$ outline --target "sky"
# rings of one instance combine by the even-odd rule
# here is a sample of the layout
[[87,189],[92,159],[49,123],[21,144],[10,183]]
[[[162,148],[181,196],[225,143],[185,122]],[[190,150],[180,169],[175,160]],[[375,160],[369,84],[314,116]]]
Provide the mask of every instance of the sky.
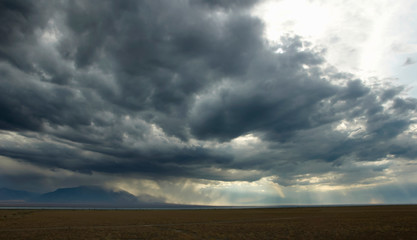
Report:
[[417,73],[417,2],[407,0],[371,0],[367,1],[293,0],[270,1],[232,0],[82,1],[32,1],[2,0],[0,7],[0,187],[39,192],[53,191],[58,188],[92,185],[124,190],[138,196],[147,195],[171,203],[217,205],[354,204],[374,204],[417,203],[417,94],[415,77]]

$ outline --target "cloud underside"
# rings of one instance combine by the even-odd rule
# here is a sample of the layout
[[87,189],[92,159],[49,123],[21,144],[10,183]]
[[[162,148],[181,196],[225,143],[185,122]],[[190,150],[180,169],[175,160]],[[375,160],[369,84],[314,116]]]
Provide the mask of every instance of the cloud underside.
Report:
[[413,161],[417,155],[415,125],[417,100],[404,96],[404,87],[387,84],[370,85],[348,73],[344,73],[326,65],[323,50],[312,47],[297,36],[286,36],[278,43],[267,42],[263,37],[264,25],[261,20],[249,14],[253,1],[191,1],[82,1],[60,2],[38,1],[34,2],[4,1],[0,4],[0,126],[1,130],[0,155],[46,169],[57,169],[84,174],[100,173],[116,176],[139,176],[149,179],[189,179],[213,181],[254,181],[273,176],[273,181],[282,186],[310,184],[314,176],[327,185],[360,184],[372,183],[385,174],[396,161]]

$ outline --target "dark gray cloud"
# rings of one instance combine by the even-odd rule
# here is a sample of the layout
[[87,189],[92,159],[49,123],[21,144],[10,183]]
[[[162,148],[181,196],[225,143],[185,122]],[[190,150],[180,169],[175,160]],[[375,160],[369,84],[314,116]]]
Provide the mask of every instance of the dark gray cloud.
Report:
[[[263,22],[247,13],[255,1],[67,1],[54,3],[39,1],[2,1],[0,9],[0,83],[0,127],[6,137],[0,141],[0,154],[48,169],[59,168],[81,173],[138,174],[153,178],[175,177],[216,180],[242,180],[253,181],[265,176],[277,175],[279,184],[291,186],[300,174],[321,174],[333,172],[349,175],[346,181],[352,183],[377,176],[380,170],[348,171],[337,166],[346,162],[376,161],[387,157],[415,159],[417,155],[416,141],[409,129],[415,123],[416,99],[402,97],[403,87],[393,86],[371,86],[349,74],[325,67],[326,63],[321,50],[312,48],[298,36],[283,37],[281,43],[272,45],[262,37],[264,27]],[[232,144],[234,139],[249,134],[257,138],[263,146],[249,153]],[[252,171],[252,174],[229,174],[231,170]]]
[[262,1],[256,0],[232,0],[228,1],[214,0],[205,0],[207,1],[201,0],[190,1],[191,4],[199,4],[211,7],[217,8],[230,9],[228,10],[238,8],[238,9],[243,8],[247,8],[252,6]]

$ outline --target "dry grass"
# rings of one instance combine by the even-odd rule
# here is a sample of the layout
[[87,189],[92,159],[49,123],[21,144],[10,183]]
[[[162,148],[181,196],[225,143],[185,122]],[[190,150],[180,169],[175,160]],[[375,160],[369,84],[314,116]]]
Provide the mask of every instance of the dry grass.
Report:
[[417,239],[417,205],[409,206],[382,206],[348,207],[285,208],[277,209],[237,209],[205,210],[0,210],[0,239],[52,239],[57,240],[78,239],[199,239],[341,239]]

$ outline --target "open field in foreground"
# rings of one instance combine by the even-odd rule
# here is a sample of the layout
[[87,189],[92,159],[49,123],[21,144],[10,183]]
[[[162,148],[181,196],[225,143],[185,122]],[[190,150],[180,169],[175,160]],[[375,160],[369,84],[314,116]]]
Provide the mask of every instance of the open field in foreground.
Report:
[[410,206],[376,206],[354,207],[318,207],[296,208],[253,209],[167,210],[0,210],[0,239],[55,239],[163,239],[307,239],[417,239],[417,205]]

